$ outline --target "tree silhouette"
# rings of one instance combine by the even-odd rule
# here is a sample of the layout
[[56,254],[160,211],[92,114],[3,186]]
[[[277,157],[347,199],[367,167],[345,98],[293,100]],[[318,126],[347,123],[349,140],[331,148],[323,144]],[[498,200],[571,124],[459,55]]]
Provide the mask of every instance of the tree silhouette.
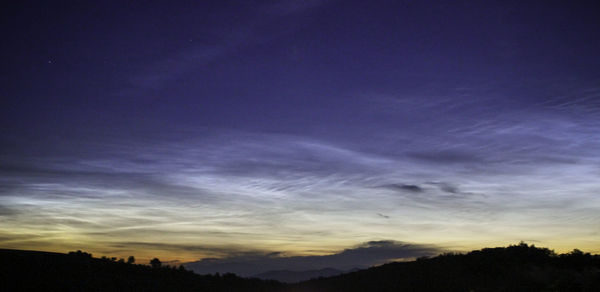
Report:
[[83,258],[87,258],[91,259],[92,258],[92,254],[85,252],[80,251],[82,250],[78,250],[75,252],[73,251],[69,252],[69,255],[75,256]]
[[157,258],[155,258],[150,261],[150,265],[154,268],[160,268],[162,264],[160,260]]
[[[165,268],[164,264],[157,268],[144,265],[127,265],[111,260],[111,257],[99,258],[88,258],[81,253],[74,252],[70,254],[0,249],[0,291],[184,291],[206,291],[223,292],[230,291],[281,292],[276,288],[284,286],[276,282],[253,279],[246,279],[235,276],[231,276],[227,278],[210,275],[199,275],[189,271],[172,268]],[[153,263],[160,263],[159,259],[154,259]]]
[[[180,267],[162,265],[158,258],[151,259],[150,266],[121,264],[106,256],[102,259],[89,257],[83,252],[72,252],[68,255],[56,253],[0,249],[0,263],[8,263],[0,266],[0,291],[210,291],[220,292],[229,291],[283,292],[296,291],[341,291],[345,292],[360,291],[487,291],[491,292],[506,291],[600,291],[600,256],[577,250],[563,254],[556,254],[551,250],[521,243],[507,247],[487,248],[466,253],[448,253],[411,262],[396,262],[326,278],[319,278],[295,284],[284,284],[256,279],[244,279],[229,273],[209,275],[199,275]],[[35,281],[13,281],[35,275]]]
[[127,264],[133,264],[135,263],[135,259],[134,256],[129,256],[127,260]]

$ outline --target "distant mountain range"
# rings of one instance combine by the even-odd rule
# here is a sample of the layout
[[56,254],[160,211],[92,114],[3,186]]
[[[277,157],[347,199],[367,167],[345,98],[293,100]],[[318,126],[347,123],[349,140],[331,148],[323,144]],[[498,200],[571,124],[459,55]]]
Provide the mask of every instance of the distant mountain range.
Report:
[[329,277],[339,275],[345,273],[344,271],[336,269],[330,268],[326,268],[324,269],[315,270],[299,271],[292,271],[286,270],[270,271],[258,274],[253,276],[253,278],[257,278],[265,280],[276,280],[285,283],[295,283],[321,277]]
[[[301,256],[288,256],[277,253],[250,253],[222,258],[204,259],[194,262],[184,263],[185,267],[199,274],[232,273],[245,277],[249,277],[275,271],[300,271],[305,272],[332,269],[343,271],[350,271],[356,269],[363,269],[388,262],[392,259],[413,259],[424,256],[430,256],[442,253],[446,251],[436,246],[413,244],[389,240],[380,240],[367,242],[332,254]],[[315,276],[327,276],[330,274],[322,274],[316,273]]]
[[522,244],[507,247],[482,249],[465,254],[444,254],[430,258],[420,258],[416,261],[391,263],[363,270],[340,274],[341,270],[327,269],[303,271],[273,271],[255,275],[261,278],[277,278],[287,282],[293,282],[310,277],[315,279],[289,284],[252,278],[242,278],[232,274],[199,275],[180,267],[165,267],[158,264],[153,267],[128,263],[111,258],[94,258],[89,254],[80,252],[67,254],[14,250],[0,250],[0,291],[275,291],[279,292],[306,291],[589,291],[600,292],[600,255],[593,255],[576,250],[566,254],[556,254],[550,250]]

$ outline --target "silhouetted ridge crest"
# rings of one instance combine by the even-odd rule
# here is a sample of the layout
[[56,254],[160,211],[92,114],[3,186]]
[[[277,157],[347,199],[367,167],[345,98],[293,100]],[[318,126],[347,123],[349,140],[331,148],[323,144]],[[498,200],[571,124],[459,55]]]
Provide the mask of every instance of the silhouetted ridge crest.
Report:
[[104,257],[99,259],[87,253],[78,251],[66,254],[12,250],[0,250],[0,291],[143,291],[596,291],[600,291],[600,256],[582,252],[576,249],[566,254],[557,254],[551,250],[522,243],[508,247],[486,248],[464,254],[447,253],[431,258],[423,257],[411,262],[398,262],[331,277],[315,279],[295,284],[284,284],[274,281],[241,278],[233,274],[198,275],[184,269],[162,265],[157,258],[153,266],[133,264],[134,257],[127,261]]
[[177,267],[164,265],[156,258],[151,261],[151,266],[134,264],[136,258],[130,257],[127,261],[111,257],[93,258],[91,254],[79,251],[67,254],[31,251],[9,250],[0,249],[0,262],[4,263],[0,268],[0,291],[273,291],[281,285],[277,282],[242,278],[232,274],[199,275],[187,270],[182,266]]
[[470,252],[466,254],[448,253],[430,258],[422,257],[413,262],[398,262],[338,276],[308,281],[297,285],[298,291],[463,291],[600,291],[600,256],[575,250],[566,254],[557,255],[551,250],[522,243],[508,247],[488,248]]

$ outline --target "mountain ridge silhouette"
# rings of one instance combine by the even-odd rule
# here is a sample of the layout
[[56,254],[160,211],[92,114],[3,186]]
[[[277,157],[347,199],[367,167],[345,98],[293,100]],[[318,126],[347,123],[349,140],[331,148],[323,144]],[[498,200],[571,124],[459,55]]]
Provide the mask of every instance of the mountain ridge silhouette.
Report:
[[104,291],[109,290],[132,291],[325,291],[600,291],[600,255],[594,255],[577,250],[563,254],[556,254],[551,250],[521,243],[507,247],[487,248],[466,253],[447,253],[432,257],[423,257],[411,262],[396,262],[330,277],[323,277],[292,284],[241,277],[231,274],[198,275],[184,268],[161,266],[160,261],[154,261],[154,267],[129,263],[111,258],[93,258],[91,254],[79,251],[67,254],[46,252],[0,249],[0,291]]

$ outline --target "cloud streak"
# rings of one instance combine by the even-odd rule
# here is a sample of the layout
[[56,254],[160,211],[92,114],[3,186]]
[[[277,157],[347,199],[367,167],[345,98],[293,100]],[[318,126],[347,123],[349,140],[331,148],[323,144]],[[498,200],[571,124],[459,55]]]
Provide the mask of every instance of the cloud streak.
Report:
[[[107,145],[92,154],[81,153],[68,159],[32,158],[22,163],[7,161],[0,170],[3,188],[0,193],[6,211],[4,216],[11,227],[2,232],[3,237],[17,237],[25,230],[36,235],[35,243],[19,239],[20,244],[37,246],[55,240],[55,234],[68,234],[83,241],[90,238],[108,245],[119,242],[122,237],[130,238],[131,248],[126,243],[114,245],[112,251],[120,250],[124,253],[135,249],[135,242],[143,242],[148,246],[162,244],[158,239],[169,233],[174,248],[163,248],[170,251],[199,242],[215,245],[224,240],[239,241],[266,250],[287,250],[299,252],[315,249],[335,249],[347,244],[347,234],[362,233],[358,240],[366,241],[391,235],[395,238],[410,237],[425,242],[450,244],[465,236],[480,240],[506,233],[502,226],[516,226],[511,233],[526,235],[531,225],[546,231],[558,228],[538,225],[549,220],[561,228],[575,224],[592,228],[594,215],[582,208],[594,191],[594,187],[579,176],[587,165],[550,161],[536,163],[539,171],[525,175],[523,170],[510,174],[511,164],[499,163],[492,169],[480,171],[479,167],[495,165],[478,160],[453,159],[451,165],[455,170],[413,160],[400,156],[358,150],[317,139],[290,135],[273,135],[233,132],[209,135],[200,140],[179,143],[165,142],[153,145],[133,140],[125,147]],[[579,216],[559,222],[544,215],[521,225],[519,213],[534,207],[542,213],[567,208],[593,217]],[[182,248],[183,262],[201,254],[206,257],[222,257],[227,255],[215,250]],[[573,171],[572,175],[549,181],[557,164]],[[565,196],[573,189],[579,189],[579,196],[570,196],[565,206]],[[448,234],[442,241],[428,237],[439,232]],[[520,239],[519,235],[506,238],[507,243]],[[465,226],[461,230],[453,229],[453,225]],[[548,204],[538,204],[542,197]],[[481,232],[484,225],[489,231]],[[552,240],[545,236],[539,240]]]

